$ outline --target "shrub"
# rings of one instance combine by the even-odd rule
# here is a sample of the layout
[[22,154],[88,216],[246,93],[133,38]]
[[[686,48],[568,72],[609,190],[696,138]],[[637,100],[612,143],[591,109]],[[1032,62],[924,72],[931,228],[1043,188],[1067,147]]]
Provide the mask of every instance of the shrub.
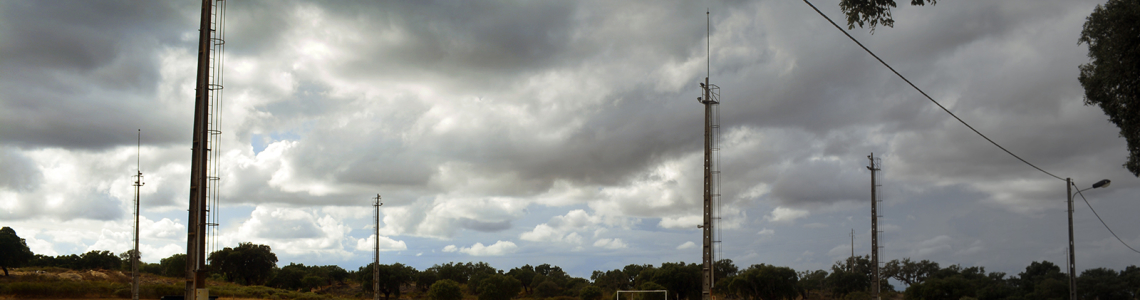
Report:
[[598,300],[602,298],[602,289],[596,286],[591,285],[585,287],[580,290],[579,295],[580,300]]
[[462,289],[458,283],[449,279],[445,279],[434,282],[429,289],[428,294],[429,299],[434,300],[461,300],[463,297]]

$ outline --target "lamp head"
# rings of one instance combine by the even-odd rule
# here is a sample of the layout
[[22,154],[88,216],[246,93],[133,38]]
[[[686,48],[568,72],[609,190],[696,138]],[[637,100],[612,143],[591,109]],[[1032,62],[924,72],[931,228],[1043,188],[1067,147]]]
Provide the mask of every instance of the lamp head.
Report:
[[1092,187],[1094,188],[1098,188],[1107,187],[1110,185],[1111,181],[1107,179],[1105,179],[1095,183],[1094,183]]

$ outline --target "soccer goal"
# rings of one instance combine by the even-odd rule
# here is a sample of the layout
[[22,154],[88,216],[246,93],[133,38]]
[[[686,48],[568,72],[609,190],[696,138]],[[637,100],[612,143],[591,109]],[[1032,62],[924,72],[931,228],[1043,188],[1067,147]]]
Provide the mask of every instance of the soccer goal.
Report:
[[623,293],[651,293],[660,292],[664,294],[663,300],[668,300],[667,291],[668,290],[618,290],[615,294],[615,300],[621,300],[620,295]]

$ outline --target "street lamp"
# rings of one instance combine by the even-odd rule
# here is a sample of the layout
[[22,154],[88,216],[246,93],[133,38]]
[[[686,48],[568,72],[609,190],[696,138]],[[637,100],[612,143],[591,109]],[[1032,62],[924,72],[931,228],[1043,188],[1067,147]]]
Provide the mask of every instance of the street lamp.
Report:
[[[1073,232],[1073,198],[1074,194],[1072,191],[1073,184],[1071,178],[1066,178],[1068,199],[1067,198],[1068,212],[1069,254],[1068,267],[1069,274],[1070,300],[1076,300],[1076,284],[1074,243]],[[1090,189],[1100,188],[1109,186],[1112,181],[1105,179],[1094,184],[1089,188],[1078,190],[1077,193]]]

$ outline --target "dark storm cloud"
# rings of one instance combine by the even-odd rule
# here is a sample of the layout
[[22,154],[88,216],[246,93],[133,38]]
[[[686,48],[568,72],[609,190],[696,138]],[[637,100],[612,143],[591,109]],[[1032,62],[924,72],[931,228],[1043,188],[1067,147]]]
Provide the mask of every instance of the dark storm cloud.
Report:
[[[192,23],[167,2],[13,2],[4,2],[0,8],[0,62],[0,87],[7,92],[0,99],[0,128],[0,137],[5,143],[23,148],[56,147],[83,149],[102,149],[116,145],[133,143],[133,135],[122,134],[141,127],[160,133],[148,142],[164,144],[182,140],[190,133],[169,120],[181,114],[162,108],[146,109],[157,95],[160,61],[155,48],[166,46],[179,47],[188,45],[180,40],[181,34],[193,29],[181,26]],[[140,109],[127,109],[128,105]]]
[[780,174],[779,178],[773,184],[772,195],[780,203],[799,205],[825,205],[840,201],[850,201],[870,198],[865,192],[870,180],[870,173],[859,171],[860,166],[849,161],[805,161],[796,163],[794,167]]

